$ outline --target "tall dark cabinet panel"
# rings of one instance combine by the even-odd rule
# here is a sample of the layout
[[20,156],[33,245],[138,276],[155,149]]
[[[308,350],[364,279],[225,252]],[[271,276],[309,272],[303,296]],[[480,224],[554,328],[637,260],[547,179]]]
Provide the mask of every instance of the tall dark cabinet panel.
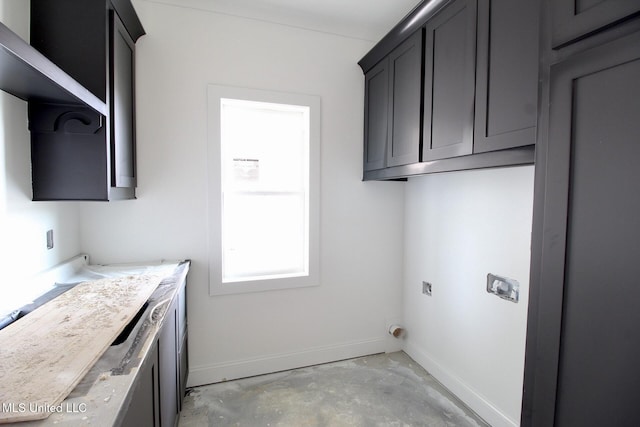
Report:
[[555,0],[553,6],[554,10],[553,27],[553,47],[556,48],[564,45],[586,36],[640,12],[640,2],[636,0]]
[[365,75],[365,127],[364,170],[367,171],[419,162],[421,89],[422,69],[422,31],[419,30],[384,58]]
[[424,102],[423,161],[434,160],[470,154],[473,148],[474,94],[475,78],[476,30],[476,0],[454,0],[426,24]]
[[[522,420],[522,426],[612,426],[621,427],[638,425],[637,404],[640,400],[640,389],[637,384],[640,373],[640,337],[637,328],[640,323],[640,296],[638,255],[640,251],[640,170],[635,161],[640,155],[640,84],[640,22],[627,22],[610,35],[606,42],[593,47],[594,41],[574,47],[570,52],[556,52],[549,47],[546,56],[551,64],[543,85],[549,101],[543,103],[541,137],[538,142],[530,294]],[[548,8],[553,12],[553,2],[546,2]]]
[[421,106],[422,52],[422,31],[419,30],[390,54],[389,59],[391,100],[389,104],[390,123],[387,152],[387,159],[386,166],[398,166],[419,162]]
[[364,149],[364,171],[376,170],[384,168],[387,148],[388,128],[389,83],[388,70],[388,58],[385,58],[368,72],[365,74],[365,86]]
[[473,152],[477,153],[535,144],[537,115],[539,22],[539,2],[530,0],[478,0],[477,56],[474,141]]
[[[638,424],[637,404],[640,400],[640,389],[637,382],[640,377],[640,337],[637,328],[640,323],[640,264],[637,259],[640,254],[640,169],[630,159],[640,158],[640,84],[640,37],[634,37],[569,61],[551,70],[552,95],[550,139],[559,143],[550,147],[549,156],[570,149],[568,221],[557,401],[556,425],[605,425],[630,426]],[[598,386],[585,388],[586,383]]]
[[[59,104],[51,107],[33,102],[29,103],[29,117],[32,145],[33,200],[107,200],[135,198],[136,175],[135,158],[135,93],[134,43],[145,32],[129,0],[31,0],[31,44],[54,63],[107,104],[108,116],[96,118],[83,109]],[[82,142],[93,155],[83,161],[69,141]],[[71,123],[62,128],[59,121]],[[94,130],[96,122],[100,128]],[[54,109],[58,116],[53,115]]]

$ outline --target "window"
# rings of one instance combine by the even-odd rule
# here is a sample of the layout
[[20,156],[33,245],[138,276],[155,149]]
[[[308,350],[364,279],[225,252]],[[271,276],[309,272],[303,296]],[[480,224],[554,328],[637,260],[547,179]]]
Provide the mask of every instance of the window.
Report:
[[209,89],[209,139],[208,143],[210,180],[209,199],[210,251],[210,289],[212,295],[258,291],[318,285],[319,229],[319,97],[211,85]]

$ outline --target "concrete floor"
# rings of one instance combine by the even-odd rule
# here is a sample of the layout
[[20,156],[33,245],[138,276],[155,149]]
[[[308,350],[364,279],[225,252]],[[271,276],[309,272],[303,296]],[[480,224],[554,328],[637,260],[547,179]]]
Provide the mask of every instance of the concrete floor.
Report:
[[350,426],[367,427],[416,426],[445,427],[488,426],[467,408],[423,369],[403,352],[388,354],[381,354],[250,378],[193,388],[185,400],[179,423],[179,427],[228,426],[259,427],[263,426],[298,427],[333,427]]

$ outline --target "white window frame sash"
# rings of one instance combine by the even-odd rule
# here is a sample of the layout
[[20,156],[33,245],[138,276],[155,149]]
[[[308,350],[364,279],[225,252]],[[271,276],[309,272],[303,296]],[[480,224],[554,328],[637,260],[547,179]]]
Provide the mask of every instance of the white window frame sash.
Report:
[[[208,238],[209,292],[212,296],[316,286],[320,285],[320,106],[320,96],[261,90],[228,86],[208,85],[208,115],[207,146],[208,192]],[[277,277],[255,280],[222,282],[222,202],[221,139],[221,114],[220,100],[223,98],[293,105],[310,106],[309,153],[309,166],[308,275],[288,277]]]

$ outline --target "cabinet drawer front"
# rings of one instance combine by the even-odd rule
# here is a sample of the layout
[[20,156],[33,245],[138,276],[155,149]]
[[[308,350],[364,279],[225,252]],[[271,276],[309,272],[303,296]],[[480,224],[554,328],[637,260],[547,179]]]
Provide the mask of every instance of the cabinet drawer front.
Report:
[[553,48],[558,48],[580,39],[606,27],[640,12],[640,2],[636,0],[552,0]]
[[423,160],[434,160],[471,154],[473,142],[473,120],[475,72],[476,10],[476,0],[457,0],[449,5],[426,24],[425,55],[424,124]]

